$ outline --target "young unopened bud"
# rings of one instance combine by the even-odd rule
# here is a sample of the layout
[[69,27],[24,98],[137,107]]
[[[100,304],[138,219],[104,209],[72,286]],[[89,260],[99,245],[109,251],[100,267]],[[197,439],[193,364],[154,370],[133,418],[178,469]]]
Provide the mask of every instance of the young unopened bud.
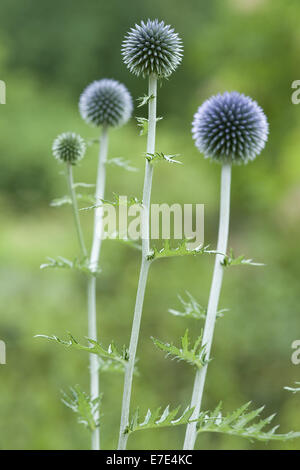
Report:
[[85,142],[80,135],[73,132],[67,132],[57,136],[53,143],[52,150],[54,157],[61,162],[69,163],[74,165],[83,158],[86,150],[86,146]]

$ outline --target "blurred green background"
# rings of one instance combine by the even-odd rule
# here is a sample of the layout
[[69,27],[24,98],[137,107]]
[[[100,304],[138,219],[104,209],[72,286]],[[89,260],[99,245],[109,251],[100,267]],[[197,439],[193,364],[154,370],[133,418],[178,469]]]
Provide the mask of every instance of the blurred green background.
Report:
[[[35,338],[38,333],[64,335],[70,330],[79,339],[86,335],[85,276],[66,270],[38,270],[48,256],[76,257],[78,250],[70,207],[49,208],[51,199],[66,194],[66,182],[51,154],[51,144],[57,134],[71,129],[88,138],[98,137],[97,130],[90,128],[81,120],[78,110],[78,97],[85,86],[95,79],[110,77],[120,80],[128,87],[135,99],[146,92],[147,82],[131,75],[123,64],[120,55],[120,44],[127,30],[142,19],[159,18],[174,26],[183,39],[185,50],[183,63],[159,91],[158,114],[165,118],[158,126],[157,150],[182,155],[183,166],[156,165],[153,184],[153,202],[205,203],[205,241],[214,248],[217,234],[220,168],[203,159],[193,145],[190,130],[192,117],[198,106],[213,93],[236,89],[255,98],[264,109],[270,122],[270,137],[266,149],[254,163],[233,170],[231,231],[229,245],[235,252],[265,263],[267,267],[233,267],[226,270],[220,307],[231,309],[217,325],[203,408],[210,409],[222,399],[225,411],[229,411],[252,399],[254,407],[266,405],[266,415],[277,411],[276,421],[281,431],[300,430],[300,397],[282,389],[300,378],[300,367],[291,363],[291,343],[300,337],[299,293],[300,107],[291,104],[291,82],[299,78],[300,34],[299,26],[300,4],[295,0],[229,0],[151,1],[91,0],[85,3],[78,0],[26,1],[2,0],[0,22],[0,78],[7,84],[7,105],[0,105],[0,218],[0,288],[1,292],[0,337],[7,343],[7,365],[0,367],[1,394],[0,407],[0,448],[6,449],[87,449],[90,444],[88,431],[76,423],[76,416],[60,402],[60,390],[77,384],[88,389],[87,356]],[[206,306],[213,267],[212,256],[157,261],[151,268],[138,352],[141,375],[134,382],[133,407],[140,406],[142,413],[151,407],[189,403],[194,373],[188,365],[169,361],[151,344],[150,335],[176,343],[187,326],[195,337],[200,327],[198,323],[170,316],[167,309],[181,307],[176,295],[188,291]],[[98,284],[98,331],[104,346],[114,339],[118,345],[128,344],[140,262],[139,253],[117,242],[106,241],[102,251],[102,272]],[[109,165],[106,197],[110,199],[113,192],[141,197],[143,179],[145,137],[139,137],[136,122],[133,118],[124,128],[111,132],[109,157],[125,157],[140,170],[134,174]],[[121,375],[102,374],[103,399],[102,435],[104,448],[115,448],[118,431],[123,380]],[[228,436],[202,434],[197,443],[198,449],[300,449],[300,440],[281,443],[259,444]],[[136,433],[130,439],[128,448],[179,449],[183,444],[184,428]],[[94,182],[98,149],[94,145],[74,174],[77,181]],[[82,213],[85,236],[90,242],[92,213]],[[146,112],[135,108],[135,116]]]

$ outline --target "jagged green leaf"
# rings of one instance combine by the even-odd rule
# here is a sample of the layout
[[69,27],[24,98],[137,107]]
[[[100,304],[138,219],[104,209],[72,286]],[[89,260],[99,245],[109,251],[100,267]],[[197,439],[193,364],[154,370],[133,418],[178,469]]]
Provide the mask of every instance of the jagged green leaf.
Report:
[[167,155],[162,152],[157,152],[155,153],[148,153],[146,154],[146,158],[149,162],[153,163],[157,161],[166,161],[169,163],[173,163],[182,164],[182,162],[174,159],[179,156],[178,154],[172,155]]
[[[140,136],[147,135],[148,131],[148,119],[143,117],[136,117],[138,128],[139,126],[140,130],[139,134]],[[157,122],[163,119],[162,117],[157,117],[156,119],[156,123]]]
[[151,100],[155,97],[154,96],[153,94],[149,95],[145,95],[141,97],[137,98],[137,100],[139,103],[137,107],[142,107],[148,104],[150,100]]
[[[199,304],[197,300],[186,290],[187,300],[184,300],[179,294],[178,297],[182,305],[184,310],[179,311],[174,309],[169,309],[168,312],[175,316],[200,320],[206,320],[207,309]],[[224,313],[229,309],[222,309],[217,312],[217,318],[223,317]]]
[[274,414],[266,418],[257,420],[264,408],[264,406],[252,411],[248,411],[251,402],[249,402],[232,412],[222,416],[222,402],[212,412],[201,412],[197,420],[197,433],[210,432],[222,433],[230,435],[242,437],[251,440],[267,441],[274,440],[286,440],[300,437],[300,432],[290,432],[286,434],[276,434],[277,426],[266,430],[266,426],[270,424],[274,417]]
[[225,267],[231,266],[242,265],[262,266],[264,266],[264,264],[262,263],[257,263],[252,261],[254,260],[250,259],[246,259],[244,255],[241,255],[235,258],[234,255],[232,248],[229,255],[225,255],[223,260],[221,264]]
[[214,254],[216,251],[208,250],[208,246],[204,247],[200,246],[200,247],[192,250],[188,249],[187,246],[188,241],[185,240],[180,243],[177,247],[173,248],[170,247],[170,242],[167,238],[164,242],[163,248],[159,249],[153,246],[152,252],[147,258],[148,260],[152,260],[160,258],[191,255],[204,254]]
[[[60,207],[64,205],[72,205],[72,201],[70,197],[71,196],[66,195],[59,198],[57,198],[51,201],[50,204],[51,207]],[[95,199],[93,195],[84,194],[76,193],[76,197],[78,201],[85,202],[95,202]]]
[[293,393],[295,393],[300,392],[300,382],[295,382],[295,386],[297,387],[287,387],[289,386],[284,387],[284,389],[292,392]]
[[80,390],[80,388],[78,385],[70,389],[70,394],[63,392],[62,400],[65,405],[78,415],[78,422],[83,425],[91,431],[94,431],[100,424],[100,420],[96,418],[98,412],[100,416],[101,397],[92,400],[90,396],[86,393]]
[[141,422],[140,419],[139,409],[137,409],[133,416],[131,421],[125,431],[125,434],[129,434],[133,432],[145,429],[158,428],[188,424],[194,409],[189,407],[180,415],[179,414],[180,406],[174,409],[175,410],[170,410],[169,404],[161,414],[161,407],[157,408],[153,413],[149,408],[146,415]]
[[130,161],[125,159],[121,157],[116,157],[114,158],[110,158],[106,163],[109,165],[113,165],[121,167],[126,170],[132,172],[136,172],[139,170],[135,167],[131,166]]
[[155,338],[151,337],[152,340],[157,347],[161,350],[166,353],[166,357],[171,357],[171,359],[180,361],[184,361],[193,366],[200,369],[207,364],[206,356],[205,351],[205,345],[201,346],[202,338],[202,334],[198,337],[193,345],[190,345],[190,342],[188,329],[187,328],[184,334],[181,339],[181,347],[177,347],[172,343],[165,343]]
[[113,199],[111,200],[101,199],[91,206],[86,207],[79,209],[82,211],[92,210],[105,205],[111,205],[115,207],[118,207],[123,206],[128,207],[132,206],[136,204],[138,205],[142,205],[142,201],[137,198],[133,196],[121,196],[114,192],[113,193]]
[[48,262],[40,265],[40,269],[52,268],[65,269],[73,269],[82,272],[86,274],[97,275],[102,271],[100,269],[94,270],[89,269],[89,262],[88,258],[80,259],[76,257],[73,261],[63,257],[59,256],[55,259],[56,258],[47,257]]
[[[64,340],[54,335],[50,336],[46,335],[36,335],[36,337],[41,337],[46,339],[60,344],[68,348],[83,351],[90,353],[95,354],[103,360],[111,361],[106,364],[106,369],[112,370],[112,367],[110,367],[112,361],[116,363],[121,367],[123,371],[126,366],[128,362],[129,356],[127,348],[123,345],[122,351],[119,352],[113,341],[106,350],[100,343],[90,338],[86,338],[90,344],[85,345],[80,343],[75,339],[71,333],[68,333],[68,339]],[[100,361],[99,366],[100,367],[104,368],[103,362]]]

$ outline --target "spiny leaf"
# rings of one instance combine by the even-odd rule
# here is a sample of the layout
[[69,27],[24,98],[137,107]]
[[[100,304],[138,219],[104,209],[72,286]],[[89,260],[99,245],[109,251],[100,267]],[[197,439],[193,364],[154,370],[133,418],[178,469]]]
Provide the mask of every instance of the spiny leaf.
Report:
[[113,165],[121,167],[126,170],[131,172],[135,172],[140,171],[135,167],[131,166],[130,161],[128,160],[126,160],[121,157],[116,157],[108,160],[106,163],[110,165]]
[[169,405],[168,405],[161,414],[161,407],[157,408],[153,413],[149,408],[144,419],[140,421],[139,409],[137,409],[133,416],[131,421],[125,431],[125,434],[129,434],[136,431],[145,429],[158,428],[188,424],[194,409],[189,407],[185,409],[185,410],[182,414],[178,416],[180,406],[174,409],[175,410],[170,410]]
[[100,199],[97,203],[92,205],[92,206],[85,207],[80,209],[81,211],[85,211],[95,209],[99,207],[103,207],[105,205],[111,205],[115,207],[118,207],[123,206],[128,207],[132,206],[136,204],[138,205],[142,205],[142,201],[137,198],[133,196],[128,197],[126,196],[121,196],[114,192],[113,193],[113,200],[111,201],[104,199]]
[[152,163],[158,161],[166,161],[169,163],[173,163],[182,164],[182,162],[174,159],[179,156],[178,154],[172,155],[167,155],[162,152],[157,152],[155,153],[147,153],[146,155],[146,159],[150,162]]
[[264,408],[262,407],[252,411],[248,411],[251,402],[248,402],[233,412],[223,415],[221,411],[222,407],[222,402],[211,412],[201,412],[197,420],[197,433],[210,432],[222,433],[241,437],[253,440],[265,441],[274,440],[286,440],[300,437],[300,432],[290,432],[286,434],[276,434],[275,432],[278,426],[265,430],[265,427],[268,426],[275,416],[274,414],[264,419],[256,420],[260,415]]
[[[66,195],[60,198],[57,198],[51,201],[50,204],[51,207],[60,207],[64,205],[72,205],[72,201],[70,197],[71,196]],[[78,201],[87,202],[95,202],[95,200],[94,196],[84,194],[76,193],[76,197]]]
[[[138,127],[140,128],[140,132],[139,134],[140,136],[147,135],[148,131],[148,119],[143,117],[136,117]],[[162,117],[157,117],[156,119],[156,123],[157,122],[163,119]]]
[[231,266],[242,265],[262,266],[265,264],[261,263],[252,262],[254,261],[251,259],[246,259],[244,255],[235,258],[233,252],[232,248],[230,251],[230,255],[225,255],[223,260],[221,264],[225,267]]
[[[168,312],[175,316],[200,320],[205,320],[207,313],[207,309],[200,305],[194,297],[186,290],[186,294],[189,300],[184,300],[179,294],[178,297],[184,309],[183,311],[179,311],[174,309],[169,309]],[[217,318],[223,317],[224,312],[228,311],[228,309],[222,309],[217,312]]]
[[300,383],[300,382],[295,382],[295,386],[297,386],[297,387],[287,387],[289,386],[284,387],[284,389],[292,392],[293,393],[295,393],[300,392],[300,387],[299,388],[298,386],[300,386]]
[[73,410],[78,416],[78,422],[83,425],[91,431],[94,431],[100,424],[99,419],[96,419],[97,413],[101,414],[100,413],[101,397],[92,400],[90,396],[86,393],[80,390],[80,388],[78,385],[73,388],[70,388],[70,395],[67,395],[64,391],[62,400],[65,405]]
[[208,250],[208,246],[204,247],[201,246],[198,248],[191,250],[187,249],[187,241],[185,240],[180,243],[176,248],[170,248],[170,242],[167,238],[164,242],[164,246],[161,250],[154,247],[151,254],[147,258],[148,260],[152,260],[160,258],[179,256],[194,255],[207,253],[208,254],[215,254],[216,251]]
[[154,95],[152,94],[150,95],[145,95],[141,97],[137,98],[137,100],[139,103],[137,107],[140,108],[138,107],[143,107],[145,105],[149,103],[149,101],[153,99],[154,97]]
[[196,340],[193,346],[190,347],[190,341],[189,339],[188,328],[181,339],[181,347],[179,348],[173,344],[165,343],[155,338],[151,337],[151,338],[154,343],[158,348],[166,353],[166,356],[179,361],[184,361],[193,366],[200,369],[207,364],[206,356],[205,351],[205,345],[201,346],[202,338],[202,333]]
[[78,183],[74,183],[73,186],[75,188],[79,187],[84,188],[93,188],[97,185],[83,182],[76,182]]
[[112,341],[106,350],[99,342],[89,338],[86,338],[90,345],[85,345],[81,344],[73,337],[71,333],[68,333],[68,340],[63,340],[56,336],[36,335],[36,337],[41,337],[49,340],[54,341],[68,348],[79,350],[98,355],[101,358],[105,360],[113,361],[119,364],[124,370],[128,362],[129,358],[128,351],[124,345],[120,353],[117,348]]
[[89,267],[89,260],[86,258],[82,259],[76,258],[73,261],[63,257],[59,256],[55,259],[56,258],[47,257],[48,263],[44,263],[40,265],[40,269],[52,268],[67,269],[74,269],[79,271],[85,273],[91,274],[95,276],[101,272],[100,268],[96,270],[91,270]]

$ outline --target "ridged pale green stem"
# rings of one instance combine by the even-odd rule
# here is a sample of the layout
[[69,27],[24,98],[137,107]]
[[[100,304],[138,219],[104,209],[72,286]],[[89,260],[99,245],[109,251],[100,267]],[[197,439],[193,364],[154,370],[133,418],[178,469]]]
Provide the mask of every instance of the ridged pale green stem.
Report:
[[[228,240],[230,212],[230,197],[231,175],[231,164],[225,164],[222,166],[221,181],[220,214],[217,250],[218,254],[216,254],[213,276],[209,297],[207,313],[202,341],[202,345],[205,345],[206,359],[209,359],[212,343],[217,311],[222,284],[223,274],[223,269],[222,262],[226,253]],[[191,419],[195,419],[199,416],[207,370],[207,364],[202,368],[197,370],[195,378],[191,403],[191,407],[195,407]],[[196,439],[196,421],[187,425],[184,447],[185,450],[193,450]]]
[[[99,262],[102,238],[103,222],[103,208],[100,206],[95,209],[94,218],[94,225],[92,247],[89,263],[89,267],[95,275],[90,275],[88,281],[88,337],[97,341],[97,325],[96,304],[96,274]],[[97,204],[101,204],[101,201],[104,197],[106,173],[106,166],[108,147],[108,132],[107,127],[103,127],[101,136],[97,176],[95,198]],[[94,354],[90,354],[89,360],[90,362],[90,395],[92,400],[99,397],[99,370],[98,357]],[[92,433],[92,450],[100,450],[100,429],[98,426]],[[99,420],[98,410],[95,416],[95,421]]]
[[[129,358],[125,372],[121,419],[119,440],[118,449],[125,450],[126,448],[128,436],[125,431],[129,423],[130,407],[132,384],[140,327],[144,299],[150,262],[147,257],[150,253],[150,227],[149,223],[150,215],[150,207],[153,167],[151,163],[146,159],[145,174],[143,193],[142,241],[142,258],[133,321],[129,349]],[[156,115],[157,93],[157,78],[154,76],[150,76],[149,81],[148,96],[152,96],[148,104],[148,126],[147,149],[147,153],[155,153]]]
[[83,257],[87,257],[87,251],[86,249],[82,231],[79,216],[77,200],[76,195],[74,188],[73,175],[72,166],[69,162],[67,165],[67,178],[69,190],[70,195],[72,204],[74,219],[77,234],[80,247]]

